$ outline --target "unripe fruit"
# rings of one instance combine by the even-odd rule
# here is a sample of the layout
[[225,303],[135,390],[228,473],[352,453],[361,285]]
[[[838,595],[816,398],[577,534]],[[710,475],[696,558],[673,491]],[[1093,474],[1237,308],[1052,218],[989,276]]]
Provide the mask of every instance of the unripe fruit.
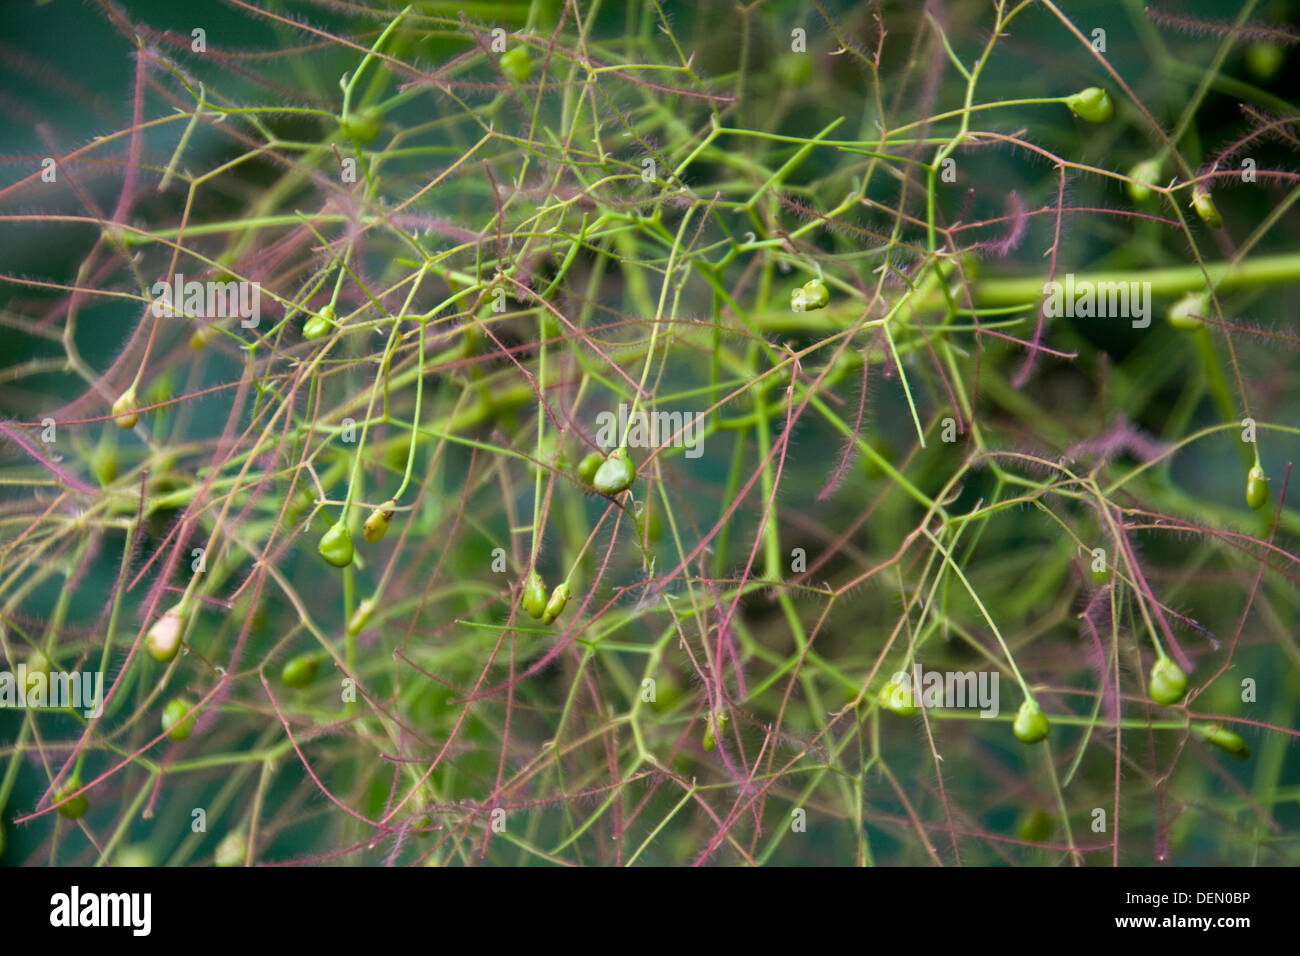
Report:
[[340,122],[340,128],[344,134],[364,145],[374,140],[381,130],[382,126],[382,114],[373,108],[351,113],[345,120]]
[[1028,842],[1041,843],[1047,841],[1051,836],[1054,830],[1054,821],[1051,815],[1041,807],[1035,807],[1021,818],[1018,827],[1018,834],[1020,838]]
[[819,279],[813,279],[792,291],[791,298],[791,310],[797,312],[801,312],[820,309],[826,306],[829,302],[830,295],[827,286]]
[[1269,499],[1269,491],[1268,480],[1260,465],[1255,465],[1249,470],[1246,491],[1246,500],[1251,509],[1258,510],[1266,505]]
[[618,448],[611,452],[599,468],[593,478],[592,484],[597,491],[606,495],[617,495],[628,489],[635,481],[636,471],[625,448]]
[[919,713],[919,709],[916,705],[914,696],[910,681],[896,678],[887,683],[878,694],[878,700],[882,708],[903,717],[912,717]]
[[372,616],[376,606],[374,599],[368,598],[360,603],[349,619],[346,626],[347,635],[355,637],[362,631]]
[[591,485],[597,472],[604,461],[604,457],[598,453],[592,452],[583,457],[577,467],[577,475],[584,484]]
[[332,305],[327,304],[320,310],[319,314],[309,316],[304,325],[303,334],[306,339],[315,339],[327,333],[330,329],[335,319],[335,311]]
[[819,279],[812,279],[803,285],[805,308],[813,310],[823,308],[829,303],[830,295],[827,286]]
[[112,410],[114,417],[114,422],[120,427],[128,430],[134,428],[139,419],[138,410],[139,406],[133,386],[120,395],[113,405]]
[[1277,44],[1264,41],[1257,41],[1248,47],[1246,53],[1246,65],[1254,77],[1262,82],[1268,82],[1274,77],[1283,64],[1285,57],[1283,49]]
[[344,524],[340,522],[332,526],[322,537],[318,545],[318,551],[325,560],[332,565],[340,568],[348,566],[352,561],[354,554],[354,548],[350,532]]
[[27,670],[29,676],[39,673],[48,676],[52,668],[49,658],[39,649],[33,649],[28,655],[26,662]]
[[549,625],[562,613],[571,595],[571,591],[567,582],[561,582],[552,592],[545,606],[542,620],[544,624]]
[[[71,820],[81,819],[89,809],[88,797],[84,793],[58,806],[57,812],[64,817]],[[52,800],[56,803],[80,789],[83,785],[78,775],[74,773],[56,792]]]
[[167,663],[174,659],[179,651],[184,622],[183,605],[177,604],[164,613],[150,628],[146,636],[147,650],[154,659],[162,663]]
[[503,72],[517,83],[524,83],[530,78],[532,71],[532,66],[527,47],[523,46],[514,46],[501,55],[499,63]]
[[540,619],[544,616],[548,602],[544,582],[540,575],[534,570],[530,574],[526,582],[523,597],[523,605],[526,612],[534,619]]
[[715,749],[717,740],[725,728],[727,716],[723,710],[717,709],[706,721],[706,726],[702,742],[703,749],[707,752],[711,752]]
[[387,532],[393,516],[395,501],[390,500],[386,504],[374,509],[363,525],[363,536],[366,542],[373,544],[380,542]]
[[161,720],[162,727],[169,739],[177,742],[185,740],[191,735],[195,721],[194,715],[186,717],[193,707],[191,702],[183,698],[176,698],[169,702],[164,709]]
[[675,679],[670,675],[657,683],[653,699],[648,702],[648,706],[657,713],[666,713],[672,710],[682,699],[682,693]]
[[315,679],[321,663],[321,655],[314,653],[307,653],[298,656],[286,662],[281,671],[281,682],[286,686],[294,688],[301,688],[307,686]]
[[1236,758],[1242,760],[1250,759],[1251,749],[1239,735],[1216,724],[1198,726],[1197,731],[1201,733],[1205,740],[1212,745],[1224,750]]
[[1193,187],[1192,200],[1192,205],[1198,215],[1206,225],[1213,229],[1219,229],[1223,227],[1223,221],[1208,191],[1199,185]]
[[227,835],[218,845],[215,852],[214,864],[219,867],[228,867],[241,866],[244,862],[247,852],[247,846],[244,834],[238,830]]
[[1153,701],[1164,706],[1171,706],[1183,699],[1187,689],[1187,676],[1178,665],[1166,657],[1159,657],[1152,666],[1149,677],[1149,692]]
[[114,481],[118,473],[115,450],[112,446],[99,443],[91,454],[89,463],[92,472],[101,486],[107,486]]
[[195,351],[199,351],[206,347],[213,335],[208,326],[201,326],[193,332],[189,340],[189,347]]
[[1089,576],[1093,583],[1099,585],[1103,585],[1110,579],[1110,569],[1108,565],[1098,570],[1094,568],[1090,565]]
[[1182,330],[1193,330],[1201,327],[1204,323],[1200,317],[1209,314],[1209,301],[1206,293],[1192,292],[1185,295],[1172,305],[1166,317],[1172,327]]
[[1126,190],[1131,200],[1135,203],[1142,203],[1149,199],[1152,194],[1150,186],[1155,184],[1161,172],[1161,165],[1156,159],[1148,159],[1138,163],[1129,170],[1128,176],[1133,181],[1125,183]]
[[1032,699],[1027,699],[1022,704],[1013,723],[1013,733],[1023,742],[1029,744],[1040,742],[1048,736],[1050,725],[1040,706]]
[[805,85],[809,82],[812,76],[813,66],[813,57],[798,53],[790,53],[782,55],[776,59],[774,72],[780,89],[784,90]]
[[1087,121],[1095,123],[1103,123],[1108,121],[1114,116],[1114,107],[1109,95],[1104,89],[1097,87],[1089,87],[1067,98],[1066,104],[1075,114]]

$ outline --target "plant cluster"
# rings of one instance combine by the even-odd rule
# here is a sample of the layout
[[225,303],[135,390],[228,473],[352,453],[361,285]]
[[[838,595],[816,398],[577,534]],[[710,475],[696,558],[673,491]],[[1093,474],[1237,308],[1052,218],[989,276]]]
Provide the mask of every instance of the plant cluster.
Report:
[[[1051,0],[728,3],[537,1],[519,5],[244,2],[144,12],[118,0],[99,0],[86,11],[130,66],[110,133],[42,124],[26,155],[6,157],[0,441],[0,656],[11,671],[103,673],[102,715],[63,706],[0,710],[0,851],[3,863],[332,864],[1109,864],[1297,862],[1300,518],[1286,491],[1300,437],[1295,322],[1300,273],[1294,40],[1282,3],[1065,5]],[[1070,273],[1100,284],[1145,283],[1161,320],[1046,316],[1043,286]],[[702,415],[701,453],[595,440],[596,415],[617,407]],[[918,663],[948,672],[994,671],[1004,680],[999,714],[929,704],[896,676]],[[258,315],[235,314],[197,296],[178,317],[156,313],[154,283],[179,277],[257,294]]]

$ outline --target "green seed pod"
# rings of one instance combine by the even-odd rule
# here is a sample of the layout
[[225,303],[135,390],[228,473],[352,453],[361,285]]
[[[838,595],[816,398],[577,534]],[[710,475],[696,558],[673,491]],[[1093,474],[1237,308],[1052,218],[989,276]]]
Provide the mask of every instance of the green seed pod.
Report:
[[304,324],[303,331],[304,338],[309,340],[318,338],[329,331],[335,319],[335,311],[332,305],[325,305],[318,314],[310,315]]
[[363,538],[368,543],[375,544],[382,540],[388,529],[394,514],[395,501],[391,500],[387,503],[373,510],[363,525]]
[[[654,686],[654,691],[647,704],[655,713],[669,713],[680,701],[682,696],[679,684],[669,672],[662,680],[658,680]],[[649,690],[643,679],[640,699],[644,702]]]
[[99,483],[105,487],[112,483],[117,476],[118,472],[115,450],[113,446],[101,443],[97,445],[91,454],[89,463],[92,472]]
[[162,727],[169,739],[177,742],[186,740],[191,734],[196,720],[193,715],[185,717],[194,708],[191,702],[183,698],[175,698],[165,706],[161,720]]
[[777,88],[784,91],[806,85],[811,79],[813,70],[813,57],[803,53],[788,53],[780,56],[776,59],[774,72],[777,83]]
[[182,604],[177,604],[164,613],[150,628],[146,636],[147,650],[154,659],[162,663],[167,663],[173,660],[179,652],[184,623],[184,609]]
[[888,682],[880,691],[877,698],[881,707],[897,715],[908,718],[912,717],[919,713],[919,709],[916,705],[912,687],[910,681],[896,677]]
[[1155,184],[1161,173],[1161,165],[1156,159],[1148,159],[1138,163],[1129,170],[1128,175],[1131,181],[1124,184],[1130,198],[1136,205],[1148,200],[1152,194],[1151,186]]
[[[77,820],[84,816],[89,807],[87,795],[84,793],[58,806],[57,811],[60,815],[70,820]],[[58,802],[80,789],[83,785],[78,775],[74,773],[67,780],[55,793],[53,802]]]
[[1167,315],[1168,322],[1175,328],[1186,331],[1194,330],[1203,326],[1203,321],[1199,316],[1207,315],[1209,311],[1209,302],[1207,294],[1196,292],[1188,293],[1172,305]]
[[830,295],[828,288],[821,279],[813,279],[805,283],[802,287],[805,309],[814,310],[823,308],[829,303]]
[[360,144],[365,145],[374,140],[381,130],[383,117],[380,112],[372,108],[367,108],[354,113],[350,113],[348,117],[340,122],[340,128],[343,133]]
[[34,649],[27,655],[26,665],[29,678],[34,675],[39,673],[48,677],[52,667],[50,660],[40,649]]
[[1167,657],[1161,657],[1156,660],[1151,669],[1149,677],[1149,693],[1153,701],[1164,706],[1171,706],[1179,702],[1186,693],[1188,681],[1186,675],[1179,666]]
[[707,752],[712,752],[716,747],[717,739],[724,731],[727,720],[727,714],[721,709],[717,709],[706,721],[706,726],[702,742],[703,749]]
[[343,523],[339,522],[332,526],[322,537],[318,545],[318,551],[325,560],[332,565],[340,568],[348,566],[352,561],[354,554],[354,548],[350,532]]
[[534,570],[530,573],[525,585],[523,600],[524,609],[533,619],[540,619],[544,616],[547,606],[548,599],[546,593],[544,582],[540,574]]
[[1256,465],[1249,470],[1246,491],[1246,499],[1249,506],[1252,510],[1258,510],[1266,505],[1269,499],[1269,490],[1268,479],[1260,466]]
[[1277,44],[1265,41],[1256,41],[1247,48],[1246,55],[1246,63],[1249,70],[1254,77],[1261,82],[1270,82],[1284,63],[1285,56],[1283,49]]
[[1039,843],[1047,841],[1054,831],[1055,825],[1052,817],[1043,807],[1035,807],[1024,815],[1019,822],[1017,832],[1021,839],[1028,842]]
[[1093,583],[1099,585],[1104,585],[1110,579],[1110,567],[1108,565],[1100,570],[1094,570],[1090,564],[1089,576]]
[[1066,104],[1075,114],[1087,121],[1094,123],[1103,123],[1108,121],[1114,116],[1114,107],[1109,95],[1104,89],[1097,87],[1089,87],[1067,98]]
[[215,852],[214,864],[219,867],[233,867],[243,865],[247,854],[247,845],[245,835],[240,831],[232,831],[218,845]]
[[1220,229],[1224,226],[1222,219],[1208,191],[1198,185],[1193,188],[1192,205],[1198,215],[1206,225],[1213,229]]
[[604,461],[604,457],[595,451],[583,457],[576,468],[579,479],[585,484],[592,485],[597,472]]
[[285,686],[293,688],[303,688],[312,683],[318,672],[321,662],[321,656],[316,653],[305,653],[286,662],[281,671],[281,681]]
[[499,61],[502,71],[517,83],[524,83],[529,79],[532,73],[532,65],[527,46],[517,45],[502,54]]
[[820,279],[813,279],[791,291],[791,310],[797,313],[824,308],[828,303],[830,298],[828,289]]
[[1208,743],[1225,751],[1240,760],[1246,760],[1251,757],[1251,749],[1239,735],[1218,725],[1201,725],[1196,728]]
[[618,448],[611,452],[599,468],[593,478],[593,487],[600,493],[611,496],[619,494],[631,487],[636,477],[636,471],[625,448]]
[[549,625],[562,613],[571,595],[571,591],[567,582],[561,582],[552,592],[545,606],[542,619],[543,623]]
[[208,345],[215,333],[207,326],[201,326],[193,332],[189,340],[189,347],[194,351],[200,351]]
[[139,420],[138,409],[139,405],[135,394],[134,386],[120,395],[113,405],[112,410],[114,417],[114,422],[120,427],[127,430],[133,429]]
[[346,626],[347,635],[355,637],[362,631],[371,618],[376,607],[375,599],[367,598],[360,603],[349,619]]
[[1040,742],[1048,736],[1050,727],[1049,722],[1037,702],[1031,698],[1025,700],[1022,704],[1013,723],[1013,730],[1017,738],[1023,742],[1029,744]]

